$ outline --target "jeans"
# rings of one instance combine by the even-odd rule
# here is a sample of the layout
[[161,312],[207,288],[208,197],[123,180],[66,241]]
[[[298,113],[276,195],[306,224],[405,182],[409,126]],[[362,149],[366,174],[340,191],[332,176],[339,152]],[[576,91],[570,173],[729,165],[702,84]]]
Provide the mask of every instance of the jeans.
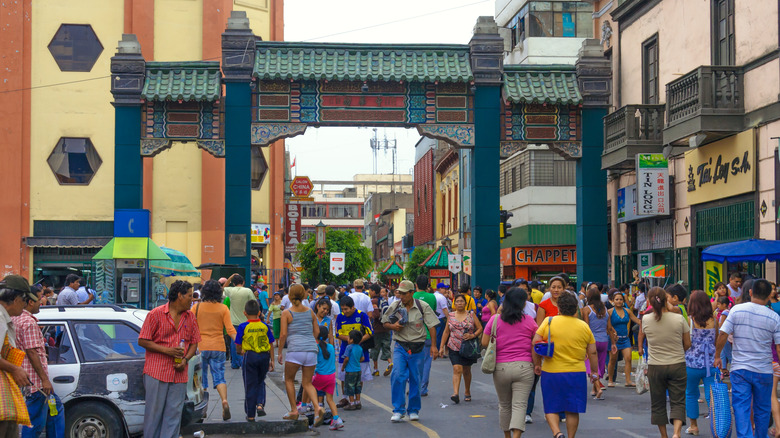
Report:
[[[734,414],[736,434],[738,438],[765,438],[769,427],[773,377],[772,373],[764,374],[741,369],[731,371],[730,378],[732,389],[732,405]],[[751,424],[751,406],[756,430],[755,436]]]
[[256,408],[259,404],[265,406],[266,402],[266,388],[265,379],[269,370],[270,362],[270,352],[257,353],[253,351],[246,351],[242,371],[245,393],[245,413],[248,418],[254,418],[256,413]]
[[731,343],[727,341],[722,350],[721,355],[722,365],[724,369],[728,369],[728,365],[732,364],[732,353],[733,347]]
[[424,357],[420,364],[421,386],[421,394],[427,395],[428,391],[429,379],[430,375],[430,371],[432,363],[432,357],[430,353],[431,347],[431,339],[426,339],[424,348],[422,352]]
[[[439,318],[439,323],[436,327],[436,332],[437,342],[440,342],[445,329],[447,324],[447,318]],[[438,344],[437,347],[438,349]]]
[[201,352],[202,370],[202,385],[204,389],[208,389],[208,379],[209,369],[211,369],[213,384],[214,389],[220,384],[226,384],[225,375],[225,369],[226,353],[223,351],[212,351],[206,350]]
[[[236,346],[234,342],[230,342],[231,367],[233,369],[237,369],[241,368],[243,363],[243,359],[241,355],[237,355]],[[235,325],[233,326],[237,331],[239,326]]]
[[36,391],[26,398],[26,403],[32,427],[23,427],[21,436],[24,438],[37,438],[41,433],[45,426],[47,438],[60,438],[64,437],[65,431],[65,425],[64,408],[59,397],[55,393],[54,395],[56,402],[57,412],[57,416],[50,416],[49,412],[48,397],[40,391]]
[[708,408],[710,404],[710,387],[714,380],[716,369],[710,367],[710,376],[708,377],[706,368],[693,368],[687,367],[686,406],[686,414],[688,418],[695,419],[699,418],[699,407],[698,400],[700,395],[699,390],[699,382],[703,380],[705,397]]
[[[394,367],[391,374],[391,396],[393,408],[393,412],[403,414],[410,413],[419,413],[421,406],[421,397],[420,388],[422,363],[423,365],[425,352],[428,348],[419,353],[414,354],[410,354],[399,345],[396,344],[393,351],[393,359]],[[409,388],[408,409],[406,406],[406,385],[408,381]]]

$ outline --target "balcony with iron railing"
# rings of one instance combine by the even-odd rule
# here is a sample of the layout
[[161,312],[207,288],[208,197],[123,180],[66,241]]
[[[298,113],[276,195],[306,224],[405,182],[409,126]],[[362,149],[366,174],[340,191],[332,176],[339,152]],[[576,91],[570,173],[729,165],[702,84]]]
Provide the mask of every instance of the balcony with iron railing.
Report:
[[744,74],[741,66],[701,66],[666,85],[666,110],[667,122],[663,134],[663,143],[675,146],[696,146],[741,132],[744,125]]
[[626,105],[604,117],[604,147],[602,155],[602,169],[629,169],[634,168],[635,156],[640,153],[661,153],[663,145],[664,113],[665,105]]

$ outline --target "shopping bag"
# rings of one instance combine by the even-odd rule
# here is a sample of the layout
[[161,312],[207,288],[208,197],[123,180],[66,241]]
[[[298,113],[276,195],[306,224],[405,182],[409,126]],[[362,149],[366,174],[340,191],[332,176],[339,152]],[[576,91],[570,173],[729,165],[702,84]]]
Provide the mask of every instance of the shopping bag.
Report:
[[647,375],[647,362],[645,356],[640,356],[638,366],[637,364],[635,383],[636,381],[636,390],[637,394],[642,394],[649,391],[649,381]]
[[710,406],[709,410],[710,416],[710,425],[713,438],[727,438],[731,437],[732,419],[731,405],[729,397],[728,386],[722,382],[719,370],[716,374],[716,380],[710,386]]
[[483,358],[482,360],[481,371],[486,374],[490,374],[494,373],[496,365],[496,342],[495,338],[498,321],[497,319],[498,315],[494,315],[492,318],[492,324],[489,343],[482,353]]
[[[13,421],[20,425],[32,427],[24,396],[14,380],[7,372],[0,371],[0,421]],[[3,346],[0,350],[1,357],[15,365],[19,366],[24,357],[24,352],[13,347],[9,343],[7,333],[4,341]]]

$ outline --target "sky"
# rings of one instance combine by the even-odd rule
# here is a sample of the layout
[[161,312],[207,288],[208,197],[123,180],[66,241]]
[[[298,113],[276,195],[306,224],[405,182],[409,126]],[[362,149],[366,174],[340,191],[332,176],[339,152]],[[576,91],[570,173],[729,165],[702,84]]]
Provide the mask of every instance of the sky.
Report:
[[[364,43],[422,43],[467,44],[471,38],[474,25],[479,16],[494,16],[495,0],[397,0],[390,2],[367,0],[285,0],[285,41]],[[355,173],[373,173],[373,156],[369,140],[375,136],[372,128],[309,128],[304,135],[286,139],[286,145],[296,165],[292,170],[297,175],[308,176],[313,180],[351,180]],[[414,146],[420,138],[416,129],[380,128],[375,132],[379,139],[396,140],[398,158],[397,173],[411,174],[414,163]],[[392,153],[379,150],[378,155],[378,173],[392,173]]]

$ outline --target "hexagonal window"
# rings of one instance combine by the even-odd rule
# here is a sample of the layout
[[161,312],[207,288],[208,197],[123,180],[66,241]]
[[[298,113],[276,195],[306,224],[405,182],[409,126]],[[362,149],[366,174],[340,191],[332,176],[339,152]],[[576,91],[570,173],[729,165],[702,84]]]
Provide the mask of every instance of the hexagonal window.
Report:
[[61,185],[88,185],[102,163],[102,160],[89,138],[77,138],[61,137],[57,144],[47,160],[50,167]]
[[54,36],[48,47],[50,51],[61,71],[82,72],[89,72],[103,51],[103,47],[94,31],[90,25],[74,24],[62,24]]

